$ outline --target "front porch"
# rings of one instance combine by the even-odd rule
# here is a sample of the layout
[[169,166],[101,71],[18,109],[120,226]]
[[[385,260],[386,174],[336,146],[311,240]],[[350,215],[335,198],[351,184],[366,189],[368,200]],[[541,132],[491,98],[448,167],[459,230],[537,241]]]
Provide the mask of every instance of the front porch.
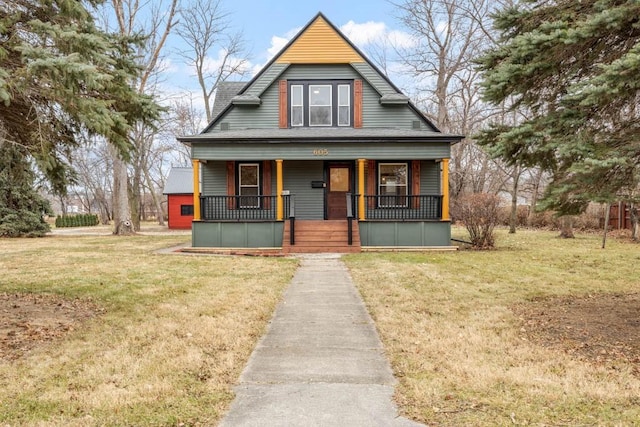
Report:
[[199,196],[198,220],[193,221],[193,246],[203,248],[230,248],[279,249],[284,253],[334,252],[345,253],[359,252],[368,248],[450,247],[450,232],[449,221],[442,221],[443,195],[390,196],[386,195],[362,195],[347,193],[345,197],[346,211],[345,218],[340,220],[313,220],[296,218],[296,196],[292,194],[261,196]]

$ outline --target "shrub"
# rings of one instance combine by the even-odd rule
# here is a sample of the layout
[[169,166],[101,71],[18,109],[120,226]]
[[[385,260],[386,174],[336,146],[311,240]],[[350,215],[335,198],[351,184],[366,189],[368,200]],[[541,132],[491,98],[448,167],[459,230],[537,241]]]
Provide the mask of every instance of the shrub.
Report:
[[99,224],[99,220],[98,215],[94,214],[80,214],[76,215],[65,215],[56,217],[55,225],[60,228],[67,227],[95,226]]
[[481,249],[486,249],[493,248],[495,244],[494,231],[495,226],[499,223],[499,216],[501,200],[498,196],[492,194],[482,193],[465,195],[457,202],[457,209],[458,219],[463,222],[470,236],[470,240],[474,248]]
[[13,211],[8,209],[0,208],[0,237],[39,237],[43,236],[50,231],[49,225],[44,221],[41,215],[35,212],[24,209]]

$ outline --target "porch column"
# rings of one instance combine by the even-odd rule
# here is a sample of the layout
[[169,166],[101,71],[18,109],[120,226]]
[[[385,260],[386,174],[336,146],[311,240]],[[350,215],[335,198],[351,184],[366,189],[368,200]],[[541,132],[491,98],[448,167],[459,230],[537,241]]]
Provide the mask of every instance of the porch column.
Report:
[[276,164],[276,203],[277,208],[276,211],[276,220],[281,221],[284,219],[284,215],[283,198],[282,194],[283,190],[283,176],[282,169],[283,161],[284,160],[280,159],[275,160]]
[[449,211],[449,159],[442,159],[442,171],[441,175],[442,197],[442,221],[450,220]]
[[362,221],[366,220],[365,215],[365,165],[366,159],[357,159],[358,171],[358,195],[359,193],[358,202],[358,220]]
[[201,218],[200,200],[200,190],[199,186],[200,180],[200,174],[199,169],[200,161],[196,159],[192,159],[193,171],[193,200],[194,216],[193,220],[198,222]]

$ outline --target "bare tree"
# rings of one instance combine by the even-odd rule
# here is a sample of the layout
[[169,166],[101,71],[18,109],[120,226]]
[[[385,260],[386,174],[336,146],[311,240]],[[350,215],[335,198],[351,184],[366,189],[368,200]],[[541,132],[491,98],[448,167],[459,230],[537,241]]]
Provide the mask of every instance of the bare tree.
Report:
[[405,65],[419,82],[419,90],[416,102],[434,122],[441,131],[467,135],[466,139],[452,147],[450,182],[451,198],[454,206],[457,198],[465,194],[486,192],[497,193],[504,177],[498,174],[495,163],[476,143],[472,138],[496,112],[482,103],[479,84],[481,76],[477,71],[473,60],[488,46],[492,44],[491,34],[486,27],[486,22],[490,21],[490,0],[406,0],[395,4],[398,9],[400,20],[416,40],[416,45],[397,51]]
[[241,32],[233,32],[229,20],[229,14],[223,10],[221,0],[194,0],[191,5],[180,12],[181,22],[177,29],[178,35],[183,39],[190,49],[181,53],[187,63],[195,69],[197,79],[202,93],[207,121],[212,121],[212,109],[213,95],[220,82],[227,80],[232,76],[242,76],[247,72],[246,68],[247,62],[243,36]]
[[[140,93],[154,94],[161,69],[162,58],[161,54],[168,38],[177,22],[178,0],[150,2],[135,0],[111,0],[110,5],[116,18],[118,31],[123,35],[145,34],[147,40],[138,53],[139,64],[143,70],[139,79],[135,83]],[[149,160],[157,130],[148,126],[137,125],[132,132],[131,137],[135,149],[131,159],[131,177],[130,181],[127,165],[123,159],[114,152],[113,160],[114,178],[114,219],[115,227],[114,234],[128,234],[140,229],[141,192],[145,185],[149,189],[157,209],[159,223],[163,225],[163,218],[160,198],[152,184],[149,172]]]

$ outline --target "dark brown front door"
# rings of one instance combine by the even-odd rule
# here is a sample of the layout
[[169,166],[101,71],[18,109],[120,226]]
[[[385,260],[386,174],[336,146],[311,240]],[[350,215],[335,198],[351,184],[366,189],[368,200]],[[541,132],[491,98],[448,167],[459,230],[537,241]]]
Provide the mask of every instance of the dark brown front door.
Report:
[[328,183],[327,188],[327,219],[331,220],[336,219],[346,219],[347,215],[347,209],[346,194],[352,191],[351,186],[352,166],[348,164],[329,164],[327,170],[327,178]]

